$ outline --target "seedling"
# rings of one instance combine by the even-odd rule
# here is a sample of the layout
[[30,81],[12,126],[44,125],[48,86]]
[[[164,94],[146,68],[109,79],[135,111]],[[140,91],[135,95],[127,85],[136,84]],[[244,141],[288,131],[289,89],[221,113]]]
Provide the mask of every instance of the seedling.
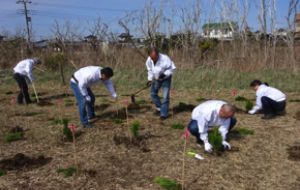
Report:
[[108,99],[106,98],[101,98],[101,102],[104,103],[108,102]]
[[54,125],[61,124],[62,124],[62,123],[61,119],[57,119],[53,120],[52,124]]
[[67,98],[65,99],[64,100],[65,103],[70,103],[75,102],[71,99]]
[[178,184],[178,182],[174,180],[171,180],[167,178],[163,177],[164,178],[155,178],[155,180],[154,181],[159,184],[162,188],[169,190],[181,190],[182,188],[181,184]]
[[298,99],[290,99],[289,102],[300,102],[300,100]]
[[245,128],[237,128],[236,130],[239,134],[244,135],[254,135],[254,130],[250,130]]
[[[32,92],[31,96],[34,97],[36,97],[34,92],[33,94]],[[42,93],[37,93],[38,96],[42,96]]]
[[233,100],[238,101],[245,101],[246,98],[241,96],[237,96],[233,98],[235,99]]
[[76,174],[76,167],[75,167],[69,166],[71,167],[65,168],[67,169],[59,168],[55,171],[58,173],[63,173],[65,176],[66,177],[72,176],[75,172]]
[[202,98],[197,98],[196,100],[197,102],[201,102],[206,100],[208,99]]
[[138,104],[145,104],[147,102],[144,100],[136,100],[135,103]]
[[222,143],[222,137],[220,133],[219,135],[219,130],[218,132],[219,127],[215,126],[213,128],[213,133],[209,134],[208,133],[208,138],[210,143],[213,147],[214,154],[217,156],[218,155],[221,153]]
[[119,124],[123,123],[123,120],[118,118],[117,118],[110,120],[114,123]]
[[14,141],[19,140],[22,136],[22,132],[17,132],[19,133],[10,133],[5,136],[4,141],[4,142],[9,143],[12,141]]
[[6,175],[6,172],[0,169],[0,176],[2,176]]
[[183,108],[186,107],[186,103],[182,102],[179,102],[179,108]]
[[253,107],[254,106],[252,101],[248,99],[245,99],[245,104],[246,102],[245,107],[245,109],[248,111],[252,109]]
[[41,111],[37,111],[39,112],[29,112],[24,115],[26,116],[33,116],[38,115],[44,113]]
[[171,125],[173,129],[184,129],[184,127],[182,123],[180,122],[178,123],[172,123]]
[[68,129],[68,123],[69,119],[67,118],[62,118],[63,128],[63,133],[67,139],[68,140],[72,140],[72,133],[70,129],[69,127]]
[[6,95],[13,94],[13,92],[9,91],[5,93]]
[[138,132],[140,124],[140,122],[138,121],[134,121],[131,127],[131,132],[135,138],[136,137],[138,136]]

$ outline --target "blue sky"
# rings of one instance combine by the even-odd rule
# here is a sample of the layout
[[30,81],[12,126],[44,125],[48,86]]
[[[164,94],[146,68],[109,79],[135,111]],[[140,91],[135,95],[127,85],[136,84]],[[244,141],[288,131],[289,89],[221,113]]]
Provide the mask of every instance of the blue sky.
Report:
[[[74,24],[80,23],[82,30],[87,25],[87,21],[91,21],[99,15],[104,23],[108,23],[109,30],[119,34],[125,31],[118,25],[116,18],[121,18],[126,15],[126,11],[131,12],[136,10],[139,11],[149,1],[143,0],[107,0],[103,1],[87,0],[84,1],[80,0],[64,0],[66,1],[56,0],[49,1],[41,0],[32,0],[32,3],[28,7],[29,10],[36,10],[35,14],[28,16],[32,16],[32,26],[34,31],[36,31],[36,39],[47,38],[51,37],[53,34],[50,29],[56,18],[60,23],[67,19],[68,19]],[[25,16],[17,13],[17,9],[23,9],[23,4],[17,4],[15,0],[0,0],[0,33],[2,28],[4,28],[13,32],[17,26],[25,27]],[[287,13],[289,0],[277,0],[277,24],[278,28],[283,28],[287,27],[286,21],[285,17]],[[257,12],[254,4],[252,1],[250,12],[247,20],[250,27],[258,31],[259,27],[257,20]],[[196,1],[186,0],[174,0],[176,7],[184,6],[189,7]],[[202,21],[201,25],[204,25],[204,19],[210,9],[208,0],[203,0],[203,5]],[[155,6],[160,6],[160,0],[153,0]],[[164,12],[167,17],[171,14],[167,7]],[[174,28],[176,31],[180,24],[175,21]],[[89,35],[88,29],[87,31],[86,29],[83,35]],[[300,5],[296,8],[300,11]],[[216,6],[220,6],[218,1]],[[136,32],[135,35],[139,35]]]

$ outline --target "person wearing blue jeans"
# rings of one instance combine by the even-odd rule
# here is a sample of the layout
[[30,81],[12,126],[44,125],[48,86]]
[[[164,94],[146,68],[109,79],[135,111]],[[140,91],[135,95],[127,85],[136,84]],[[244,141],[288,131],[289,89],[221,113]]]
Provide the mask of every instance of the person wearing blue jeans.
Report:
[[277,89],[272,87],[269,87],[267,83],[263,84],[262,83],[262,82],[258,80],[255,80],[250,83],[250,85],[256,93],[257,98],[256,99],[256,105],[247,113],[251,114],[255,114],[258,110],[263,109],[265,115],[261,118],[264,119],[274,119],[277,112],[279,112],[284,111],[284,110],[286,106],[286,97],[284,93]]
[[188,126],[188,129],[191,134],[196,137],[198,146],[203,142],[204,143],[204,147],[206,151],[210,152],[212,151],[212,147],[208,139],[208,134],[207,132],[209,127],[219,126],[219,132],[222,136],[222,144],[226,149],[226,147],[231,148],[230,144],[226,140],[226,136],[229,131],[233,128],[237,121],[234,116],[235,112],[235,107],[222,101],[216,100],[210,100],[201,104],[194,109],[192,113],[192,119]]
[[[78,103],[79,113],[81,122],[84,128],[92,128],[93,126],[89,121],[93,119],[97,118],[94,111],[95,96],[90,88],[91,86],[96,85],[103,82],[113,97],[117,99],[117,94],[116,94],[112,83],[110,79],[113,75],[113,70],[108,67],[104,68],[93,66],[89,66],[81,69],[75,72],[72,76],[70,81],[70,85]],[[87,103],[87,112],[85,107]]]
[[[148,52],[149,57],[148,58],[146,62],[146,64],[148,72],[148,79],[147,86],[150,87],[153,79],[157,80],[153,83],[153,85],[151,89],[150,95],[156,107],[156,111],[152,114],[159,116],[160,116],[160,120],[164,120],[167,119],[168,114],[169,102],[169,92],[171,87],[172,75],[176,69],[175,65],[174,64],[168,56],[160,53],[156,47],[151,47]],[[158,97],[158,92],[161,87],[163,88],[163,102],[161,102],[159,96]]]

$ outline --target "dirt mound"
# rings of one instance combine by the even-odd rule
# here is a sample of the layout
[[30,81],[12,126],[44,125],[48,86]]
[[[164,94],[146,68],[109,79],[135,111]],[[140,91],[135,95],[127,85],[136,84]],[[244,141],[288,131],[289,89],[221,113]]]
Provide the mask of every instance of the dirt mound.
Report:
[[112,105],[108,104],[101,104],[100,106],[96,105],[94,109],[97,110],[103,111]]
[[300,110],[298,110],[295,115],[294,118],[298,120],[300,120]]
[[235,113],[243,114],[247,114],[247,111],[240,108],[236,107],[236,112]]
[[300,161],[300,146],[291,146],[287,148],[287,152],[289,155],[288,159],[294,161]]
[[24,131],[21,127],[17,126],[12,128],[11,128],[9,132],[9,133],[13,133],[24,132]]
[[174,107],[173,108],[174,114],[177,114],[183,112],[192,112],[193,110],[196,106],[191,104],[182,104],[182,105]]
[[44,165],[50,162],[52,159],[51,157],[47,158],[46,158],[43,156],[39,156],[36,158],[32,158],[28,157],[21,153],[17,153],[13,158],[5,159],[1,160],[0,163],[0,168],[3,170],[15,170],[22,169],[25,167],[30,168],[39,167]]
[[39,106],[43,106],[41,107],[46,106],[52,105],[54,104],[47,100],[41,100],[36,104]]
[[142,138],[132,138],[130,141],[130,138],[123,136],[114,136],[114,138],[113,139],[116,145],[124,144],[127,148],[137,147],[139,149],[143,152],[148,152],[151,150],[148,148],[148,144],[146,139]]

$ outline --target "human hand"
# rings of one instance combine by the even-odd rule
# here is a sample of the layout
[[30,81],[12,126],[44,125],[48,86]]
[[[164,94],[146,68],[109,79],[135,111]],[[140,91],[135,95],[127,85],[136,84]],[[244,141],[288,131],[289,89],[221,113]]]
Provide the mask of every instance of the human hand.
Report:
[[225,141],[222,141],[222,144],[226,150],[227,146],[229,150],[230,148],[231,150],[231,147],[229,143]]
[[211,144],[207,142],[206,144],[205,142],[205,149],[206,151],[211,153],[212,151],[212,145]]
[[252,115],[255,114],[256,111],[255,110],[251,110],[247,112]]
[[86,100],[86,101],[90,103],[91,102],[91,98],[89,95],[85,96]]
[[161,79],[165,78],[166,75],[165,74],[161,74],[159,77],[159,79]]
[[148,81],[146,85],[147,85],[147,87],[151,86],[151,82],[153,81]]

